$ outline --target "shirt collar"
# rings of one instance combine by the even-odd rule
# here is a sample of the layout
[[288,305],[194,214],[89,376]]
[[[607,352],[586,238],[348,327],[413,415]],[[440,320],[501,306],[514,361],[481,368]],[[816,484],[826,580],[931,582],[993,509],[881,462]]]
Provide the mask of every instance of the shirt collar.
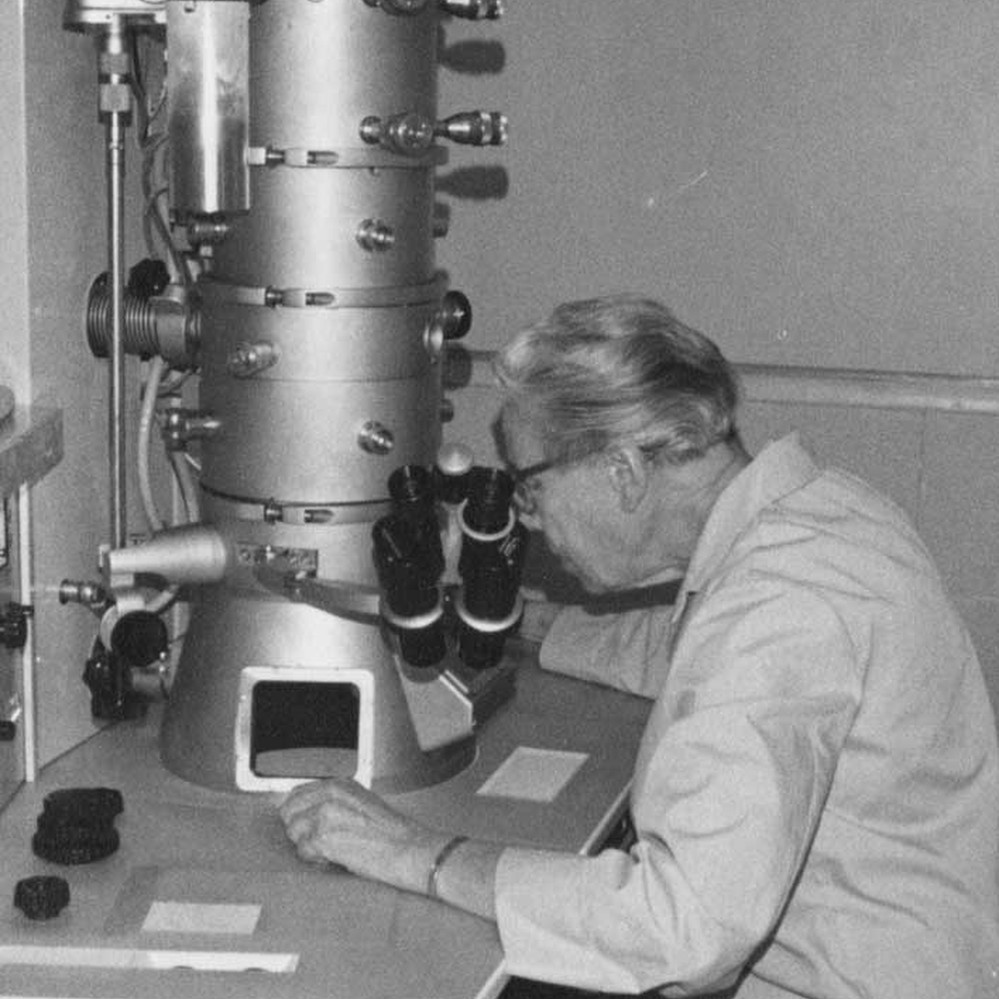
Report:
[[684,579],[683,590],[689,591],[701,588],[727,554],[738,535],[763,509],[807,484],[821,473],[801,444],[796,432],[767,444],[759,453],[726,487],[714,505],[699,539]]

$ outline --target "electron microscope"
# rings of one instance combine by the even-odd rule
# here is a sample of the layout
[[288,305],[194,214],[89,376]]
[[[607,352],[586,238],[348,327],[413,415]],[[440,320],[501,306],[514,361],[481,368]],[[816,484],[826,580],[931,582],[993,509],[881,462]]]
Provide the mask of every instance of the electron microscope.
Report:
[[[435,202],[435,171],[447,160],[449,143],[494,147],[507,140],[506,116],[479,110],[438,115],[437,76],[442,27],[452,18],[488,22],[502,15],[497,0],[70,0],[64,24],[96,41],[100,116],[107,136],[108,270],[94,278],[86,305],[86,333],[93,354],[110,364],[111,533],[99,581],[63,582],[61,598],[93,607],[100,626],[85,670],[95,716],[120,717],[141,711],[151,673],[167,688],[160,739],[165,767],[195,784],[226,790],[282,790],[301,780],[338,774],[390,793],[428,786],[459,772],[475,754],[475,730],[509,694],[515,671],[504,660],[504,644],[521,615],[520,577],[527,537],[512,504],[513,483],[503,470],[480,465],[461,445],[442,446],[442,370],[449,343],[469,331],[472,305],[437,271],[434,248],[448,227]],[[131,544],[125,524],[125,355],[141,358],[144,381],[137,445],[140,491],[152,530],[145,540]],[[123,243],[125,134],[139,130],[148,258],[126,266]],[[180,518],[160,516],[146,466],[157,429],[173,472]],[[168,610],[186,608],[181,652],[164,683]],[[160,53],[161,78],[150,69],[152,51]]]

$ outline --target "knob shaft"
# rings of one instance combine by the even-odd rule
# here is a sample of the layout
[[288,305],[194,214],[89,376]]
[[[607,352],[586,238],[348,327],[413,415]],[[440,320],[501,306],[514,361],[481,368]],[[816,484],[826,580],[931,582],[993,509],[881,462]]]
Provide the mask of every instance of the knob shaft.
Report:
[[500,112],[469,111],[455,114],[438,123],[435,129],[436,134],[459,144],[481,146],[492,145],[496,146],[505,144],[508,136],[508,117]]

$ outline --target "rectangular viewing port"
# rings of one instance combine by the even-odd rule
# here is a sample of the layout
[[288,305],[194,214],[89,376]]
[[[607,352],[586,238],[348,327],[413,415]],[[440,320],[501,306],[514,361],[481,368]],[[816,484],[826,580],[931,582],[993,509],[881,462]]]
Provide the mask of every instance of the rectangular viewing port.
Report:
[[291,667],[250,667],[242,672],[237,725],[236,768],[237,786],[245,790],[285,790],[300,782],[334,776],[370,780],[371,760],[370,744],[372,676],[368,672],[357,670],[321,670]]

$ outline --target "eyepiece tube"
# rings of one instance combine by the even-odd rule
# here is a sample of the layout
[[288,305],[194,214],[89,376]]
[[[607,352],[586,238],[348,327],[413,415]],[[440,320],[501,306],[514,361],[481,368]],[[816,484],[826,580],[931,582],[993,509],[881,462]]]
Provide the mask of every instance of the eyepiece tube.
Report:
[[518,520],[511,504],[514,488],[513,478],[501,470],[475,468],[470,474],[468,496],[460,512],[463,537],[459,565],[462,587],[457,603],[459,655],[469,668],[484,669],[496,665],[500,660],[506,638],[518,623],[522,609],[520,585],[528,540],[528,531]]
[[383,616],[399,640],[401,656],[413,666],[428,667],[440,662],[446,654],[442,601],[438,583],[442,564],[419,525],[397,514],[390,514],[376,522],[372,530],[375,566],[385,597]]

